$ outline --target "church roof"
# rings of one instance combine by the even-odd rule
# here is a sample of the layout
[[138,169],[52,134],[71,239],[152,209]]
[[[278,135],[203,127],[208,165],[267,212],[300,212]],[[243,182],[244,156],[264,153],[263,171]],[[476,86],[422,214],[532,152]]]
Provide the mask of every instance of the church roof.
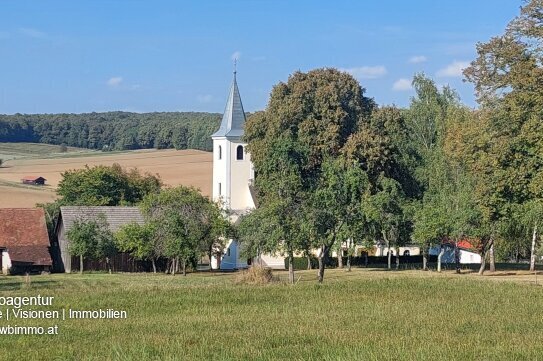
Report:
[[244,125],[246,119],[236,79],[236,72],[234,72],[234,76],[229,95],[221,123],[219,129],[211,137],[241,137],[243,134]]

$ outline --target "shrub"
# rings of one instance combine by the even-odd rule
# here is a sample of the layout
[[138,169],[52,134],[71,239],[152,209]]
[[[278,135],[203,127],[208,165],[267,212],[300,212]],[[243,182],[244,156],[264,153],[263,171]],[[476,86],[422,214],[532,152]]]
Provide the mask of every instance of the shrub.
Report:
[[258,266],[254,266],[237,274],[234,280],[234,284],[246,284],[255,285],[268,284],[275,281],[275,277],[274,277],[270,268],[266,268]]

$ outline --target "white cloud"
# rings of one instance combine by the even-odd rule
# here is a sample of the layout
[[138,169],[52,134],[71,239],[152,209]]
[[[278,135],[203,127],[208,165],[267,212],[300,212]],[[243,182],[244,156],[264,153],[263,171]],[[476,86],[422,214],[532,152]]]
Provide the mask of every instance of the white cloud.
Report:
[[385,66],[380,65],[376,66],[365,66],[342,69],[339,70],[349,73],[357,78],[364,79],[375,79],[383,76],[387,74],[387,70]]
[[231,55],[231,59],[232,61],[239,60],[241,56],[241,52],[240,51],[236,51]]
[[401,78],[394,82],[392,89],[395,91],[407,91],[412,89],[412,85],[410,80],[405,78]]
[[111,87],[116,87],[120,86],[123,81],[123,78],[121,77],[112,77],[107,81],[107,85]]
[[201,103],[209,103],[213,100],[213,96],[209,94],[205,94],[207,95],[199,95],[197,98],[197,100]]
[[441,69],[437,71],[436,75],[439,77],[462,77],[462,71],[469,66],[469,62],[463,61],[454,61],[454,62]]
[[33,28],[25,28],[23,27],[18,29],[20,33],[26,36],[34,38],[44,38],[46,37],[46,33],[43,32]]
[[409,63],[417,64],[420,63],[426,62],[428,60],[426,56],[422,55],[416,55],[418,56],[413,56],[409,59]]

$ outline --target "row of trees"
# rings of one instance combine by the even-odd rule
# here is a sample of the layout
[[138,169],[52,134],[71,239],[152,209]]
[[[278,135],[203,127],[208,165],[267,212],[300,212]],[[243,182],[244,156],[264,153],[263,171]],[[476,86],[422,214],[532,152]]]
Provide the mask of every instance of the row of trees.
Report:
[[267,252],[281,253],[289,258],[290,281],[294,280],[292,261],[294,255],[319,248],[319,282],[323,279],[325,262],[332,250],[346,249],[349,255],[354,245],[363,245],[367,240],[384,242],[393,248],[410,241],[419,244],[425,257],[430,247],[468,240],[482,256],[480,274],[484,273],[486,257],[490,254],[492,270],[495,256],[505,260],[517,260],[529,256],[534,270],[543,213],[543,49],[542,0],[533,0],[525,3],[519,16],[511,21],[504,34],[477,46],[478,56],[464,72],[466,79],[474,84],[481,108],[474,110],[462,105],[456,93],[448,87],[438,88],[434,82],[423,74],[417,74],[412,82],[415,94],[408,109],[380,107],[363,95],[365,91],[351,75],[332,69],[320,69],[304,73],[298,72],[274,87],[267,108],[249,118],[245,135],[255,168],[259,210],[243,217],[239,233],[249,255]]
[[145,219],[145,224],[132,223],[123,226],[115,233],[111,232],[105,216],[101,215],[94,219],[78,219],[66,234],[70,242],[70,253],[80,258],[80,272],[83,273],[84,259],[106,260],[106,265],[117,252],[127,252],[136,260],[150,261],[156,274],[156,260],[163,258],[170,259],[166,270],[174,274],[180,269],[185,276],[188,265],[195,267],[200,256],[205,255],[211,260],[213,253],[222,251],[226,237],[229,233],[230,225],[217,204],[202,196],[196,189],[180,186],[175,188],[164,189],[157,193],[150,193],[143,198],[140,207]]
[[0,115],[0,142],[30,142],[54,144],[102,150],[124,150],[148,148],[167,149],[165,148],[211,150],[212,146],[210,135],[218,126],[221,115],[212,113],[178,112],[144,113],[117,112],[72,114],[28,114]]

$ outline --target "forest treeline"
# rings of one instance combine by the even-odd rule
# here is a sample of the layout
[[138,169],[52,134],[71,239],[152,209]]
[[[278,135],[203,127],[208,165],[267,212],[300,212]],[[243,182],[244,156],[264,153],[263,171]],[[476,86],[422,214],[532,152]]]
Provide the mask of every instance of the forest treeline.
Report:
[[64,145],[84,148],[104,150],[124,150],[154,148],[163,149],[169,148],[184,149],[196,149],[209,151],[213,148],[210,136],[216,129],[220,121],[220,114],[214,113],[186,112],[162,112],[146,113],[114,112],[94,113],[82,114],[26,114],[0,115],[0,142],[31,142]]

